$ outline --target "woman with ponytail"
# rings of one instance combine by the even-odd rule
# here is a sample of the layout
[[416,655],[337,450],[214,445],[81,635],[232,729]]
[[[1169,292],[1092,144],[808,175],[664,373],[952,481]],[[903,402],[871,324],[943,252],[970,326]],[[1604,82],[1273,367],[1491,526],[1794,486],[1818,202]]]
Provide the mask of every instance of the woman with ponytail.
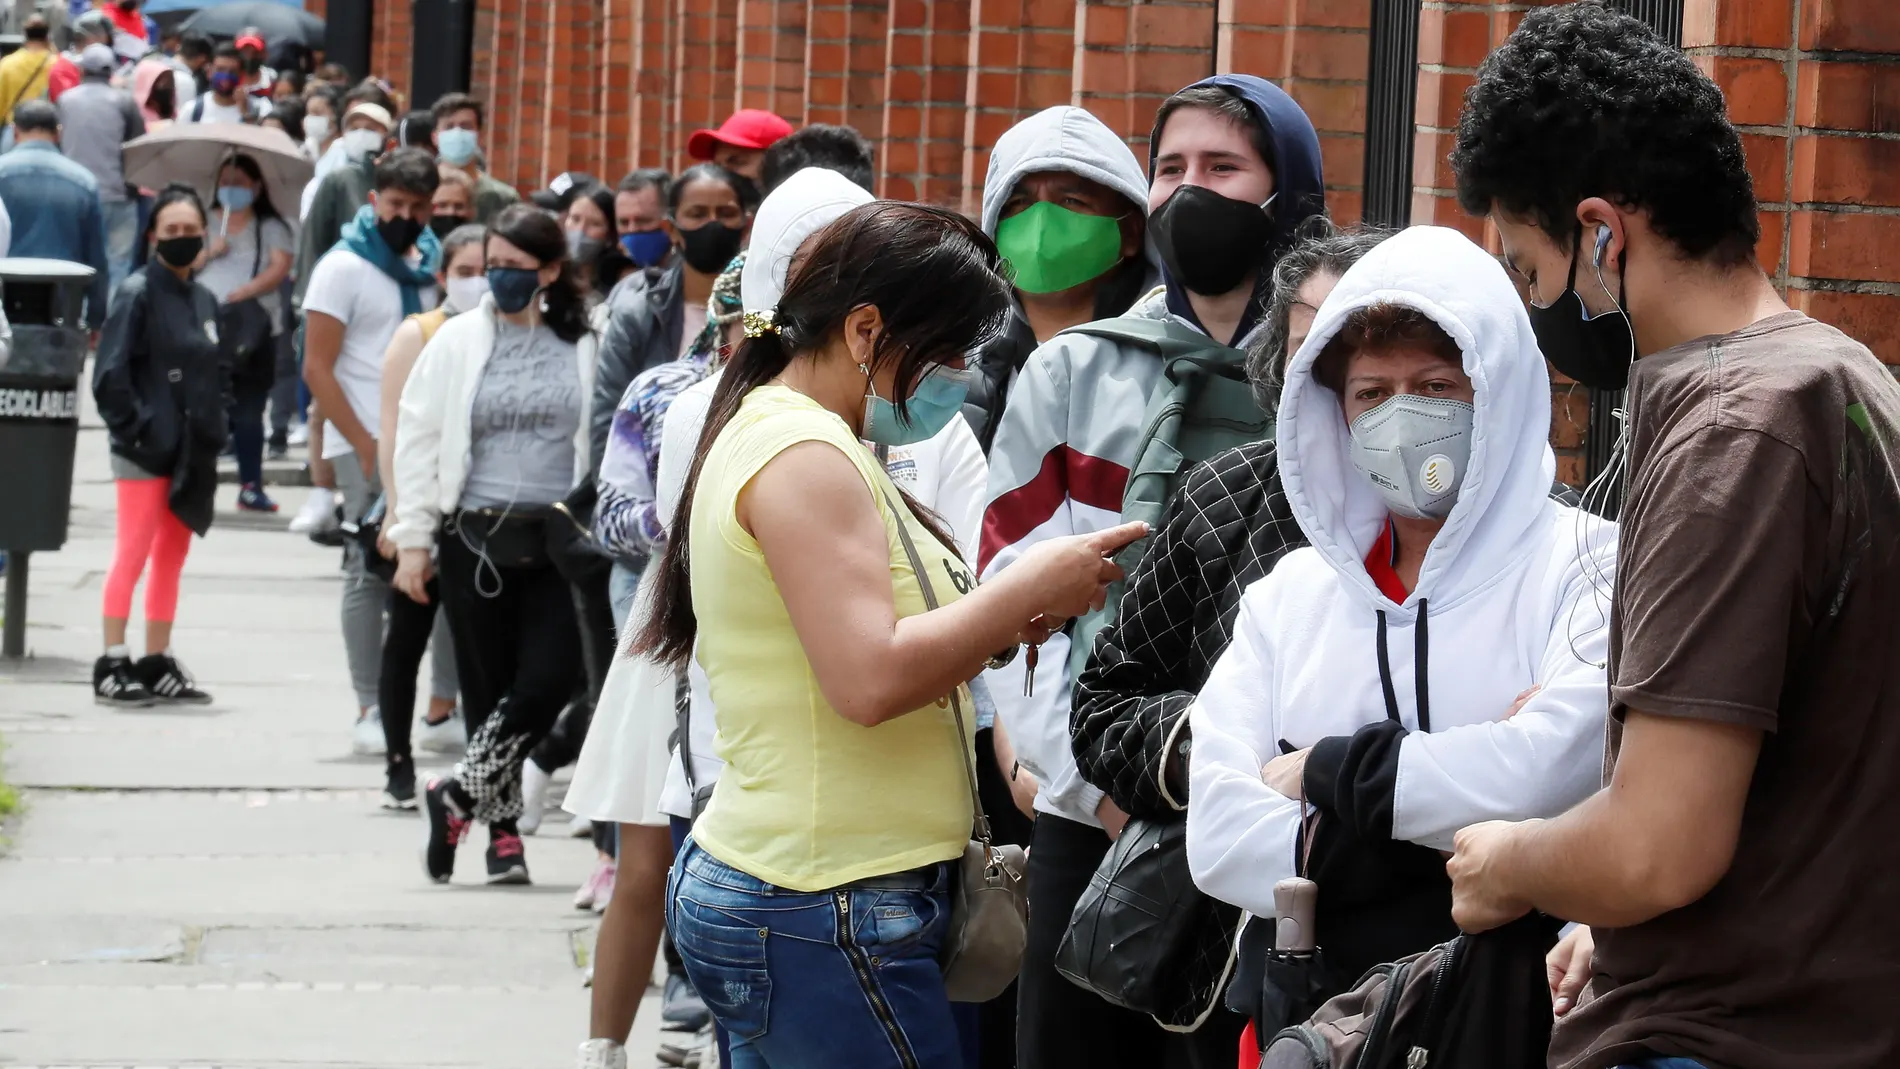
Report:
[[642,623],[635,650],[677,665],[693,654],[707,674],[726,768],[674,867],[666,898],[669,925],[694,986],[732,1037],[734,1065],[961,1066],[957,1033],[936,957],[949,920],[950,861],[962,855],[974,818],[967,781],[973,713],[964,686],[984,665],[1097,605],[1120,572],[1107,557],[1146,531],[1138,524],[1046,543],[1024,571],[978,589],[942,525],[911,506],[863,442],[897,447],[927,438],[956,416],[968,381],[963,360],[1005,323],[1010,301],[995,248],[974,224],[954,213],[917,204],[873,203],[848,212],[813,239],[771,313],[747,313],[746,339],[721,378],[655,582],[655,607]]
[[505,209],[490,227],[484,246],[489,291],[475,310],[444,323],[423,349],[402,391],[395,456],[396,521],[385,535],[399,550],[393,587],[417,602],[428,601],[427,582],[439,566],[439,589],[452,635],[469,741],[465,757],[451,775],[430,782],[423,797],[430,828],[425,870],[438,883],[451,878],[456,847],[474,820],[490,825],[486,875],[489,883],[527,883],[528,873],[516,821],[522,813],[521,765],[572,697],[582,674],[580,637],[571,588],[550,555],[550,541],[569,520],[555,509],[589,473],[587,431],[596,349],[583,294],[574,279],[566,240],[555,218],[530,204]]

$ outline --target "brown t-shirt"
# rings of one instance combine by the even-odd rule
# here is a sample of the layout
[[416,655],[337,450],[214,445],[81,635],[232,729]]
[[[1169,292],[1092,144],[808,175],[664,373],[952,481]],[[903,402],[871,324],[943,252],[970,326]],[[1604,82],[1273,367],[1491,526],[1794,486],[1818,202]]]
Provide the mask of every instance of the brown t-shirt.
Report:
[[1614,763],[1625,710],[1759,727],[1765,733],[1730,870],[1702,900],[1643,924],[1598,932],[1591,1000],[1568,1015],[1553,1037],[1551,1064],[1569,1069],[1601,1069],[1652,1054],[1692,1058],[1716,1069],[1873,1068],[1900,1064],[1900,610],[1900,385],[1866,348],[1832,328],[1790,311],[1726,336],[1701,339],[1640,360],[1632,370],[1629,484],[1621,525],[1611,644],[1612,713],[1607,754]]

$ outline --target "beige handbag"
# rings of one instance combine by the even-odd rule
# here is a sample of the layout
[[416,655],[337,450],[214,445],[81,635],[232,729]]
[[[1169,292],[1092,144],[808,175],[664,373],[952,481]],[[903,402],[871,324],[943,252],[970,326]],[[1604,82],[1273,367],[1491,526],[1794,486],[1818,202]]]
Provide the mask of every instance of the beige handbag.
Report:
[[[1002,994],[1019,974],[1026,944],[1028,905],[1026,885],[1026,852],[1019,846],[995,846],[988,818],[983,812],[972,760],[964,762],[974,815],[973,835],[956,865],[951,891],[951,919],[938,956],[948,996],[952,1002],[986,1002]],[[920,584],[927,610],[939,607],[931,581],[902,515],[890,506],[909,563]],[[956,721],[959,750],[966,746],[966,728],[958,690],[950,695]]]

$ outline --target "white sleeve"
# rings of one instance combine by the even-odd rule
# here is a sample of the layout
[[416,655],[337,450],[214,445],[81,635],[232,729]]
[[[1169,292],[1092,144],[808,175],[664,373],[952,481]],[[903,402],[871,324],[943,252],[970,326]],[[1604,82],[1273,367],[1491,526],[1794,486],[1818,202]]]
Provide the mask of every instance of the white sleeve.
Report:
[[[1393,837],[1436,849],[1450,849],[1458,829],[1487,820],[1517,821],[1558,815],[1596,791],[1602,785],[1604,733],[1609,697],[1607,677],[1609,592],[1614,582],[1616,527],[1578,512],[1571,517],[1581,534],[1561,523],[1557,556],[1566,562],[1553,600],[1557,607],[1535,680],[1542,688],[1510,719],[1462,726],[1432,733],[1409,733],[1401,743],[1394,791]],[[1572,549],[1580,540],[1586,549],[1581,556]]]
[[1187,811],[1187,855],[1193,882],[1207,894],[1260,916],[1274,915],[1273,887],[1279,880],[1296,875],[1295,856],[1301,817],[1299,803],[1266,785],[1261,768],[1278,753],[1274,649],[1266,627],[1272,612],[1273,576],[1253,584],[1242,598],[1231,644],[1219,658],[1188,715],[1193,741],[1189,764],[1190,802]]
[[356,288],[350,277],[350,271],[355,264],[344,264],[345,259],[355,261],[357,257],[326,253],[315,264],[300,307],[305,313],[318,312],[335,318],[347,328],[352,320]]
[[12,226],[10,216],[7,212],[3,203],[0,203],[0,258],[6,258],[10,253]]
[[926,488],[931,498],[923,503],[948,523],[966,564],[974,565],[986,498],[988,465],[974,434],[964,419],[954,418],[931,441],[939,450],[936,485]]
[[400,549],[432,547],[441,519],[439,458],[443,424],[448,406],[449,364],[460,356],[444,350],[442,331],[438,331],[419,355],[403,389],[398,412],[396,451],[392,463],[396,486],[397,516],[385,534]]

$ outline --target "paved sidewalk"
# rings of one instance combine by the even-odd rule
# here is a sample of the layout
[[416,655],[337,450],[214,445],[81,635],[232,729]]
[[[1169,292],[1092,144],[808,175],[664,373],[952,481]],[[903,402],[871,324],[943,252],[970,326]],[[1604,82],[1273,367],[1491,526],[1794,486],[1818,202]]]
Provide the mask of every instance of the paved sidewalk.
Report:
[[[0,1066],[268,1067],[568,1067],[586,1030],[588,994],[581,982],[596,925],[568,901],[592,865],[591,844],[567,838],[558,817],[527,843],[535,886],[505,890],[481,886],[483,833],[463,848],[454,885],[432,886],[421,871],[422,820],[377,809],[382,760],[348,755],[352,703],[338,627],[338,554],[282,531],[305,491],[282,488],[278,518],[236,515],[233,486],[221,488],[218,527],[191,548],[173,646],[217,703],[207,708],[99,709],[90,699],[90,665],[99,648],[99,593],[112,548],[113,499],[103,431],[89,412],[81,436],[70,540],[64,551],[33,556],[28,662],[0,662],[0,722],[9,780],[23,789],[28,809],[4,830],[13,841],[0,858]],[[657,1026],[657,999],[648,997],[630,1049],[651,1051]],[[143,650],[137,606],[131,644]]]

